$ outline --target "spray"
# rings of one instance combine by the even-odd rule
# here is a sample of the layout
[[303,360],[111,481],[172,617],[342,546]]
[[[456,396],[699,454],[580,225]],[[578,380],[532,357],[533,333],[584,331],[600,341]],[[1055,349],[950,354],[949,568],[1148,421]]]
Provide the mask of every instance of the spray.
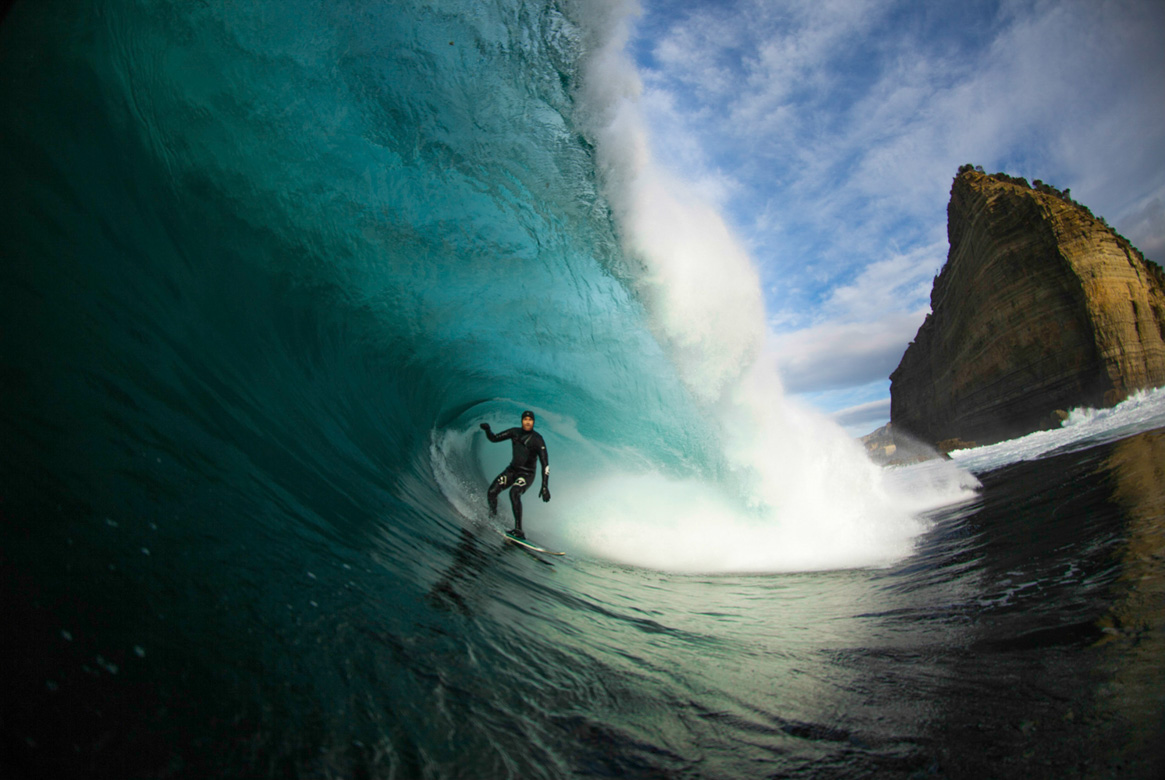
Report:
[[632,286],[652,317],[652,324],[693,396],[702,403],[720,436],[725,468],[721,479],[677,479],[650,472],[598,477],[576,496],[564,543],[575,542],[604,557],[626,563],[676,571],[777,571],[885,565],[910,553],[914,540],[927,526],[918,513],[923,509],[968,498],[977,484],[972,476],[951,467],[940,476],[929,475],[923,488],[888,478],[835,423],[785,397],[772,355],[766,354],[763,300],[755,266],[719,213],[697,197],[683,180],[654,163],[645,121],[637,103],[643,87],[625,49],[637,5],[597,0],[583,8],[584,64],[576,118],[595,146],[604,192],[614,211],[625,253],[641,266]]

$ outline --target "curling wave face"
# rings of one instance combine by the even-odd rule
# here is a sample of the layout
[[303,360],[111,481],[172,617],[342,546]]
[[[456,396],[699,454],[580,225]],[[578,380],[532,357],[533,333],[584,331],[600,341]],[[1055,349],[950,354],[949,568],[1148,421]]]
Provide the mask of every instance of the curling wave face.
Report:
[[[762,309],[752,266],[718,216],[655,166],[634,100],[638,79],[622,51],[630,9],[623,3],[382,4],[298,1],[279,6],[100,3],[88,17],[64,5],[17,5],[5,25],[5,104],[4,131],[15,153],[2,162],[17,205],[7,246],[14,260],[3,340],[20,377],[11,433],[44,450],[44,467],[110,497],[150,449],[181,455],[194,475],[251,474],[313,526],[328,527],[338,495],[349,517],[365,517],[387,502],[396,521],[423,535],[449,533],[467,518],[481,521],[482,490],[499,457],[474,435],[480,421],[512,425],[519,409],[534,405],[555,464],[555,501],[530,520],[554,542],[627,563],[698,570],[815,568],[883,563],[905,553],[922,525],[841,432],[787,402],[761,354]],[[934,495],[945,500],[965,494],[965,479],[956,476]],[[643,558],[644,541],[669,532],[673,543]]]

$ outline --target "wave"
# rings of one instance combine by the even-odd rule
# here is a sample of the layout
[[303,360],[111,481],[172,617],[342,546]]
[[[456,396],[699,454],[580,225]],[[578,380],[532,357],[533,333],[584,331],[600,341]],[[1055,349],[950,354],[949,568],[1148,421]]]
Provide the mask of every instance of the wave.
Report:
[[[620,3],[229,2],[16,2],[0,26],[0,176],[10,195],[3,218],[0,323],[0,608],[20,630],[7,632],[5,759],[19,775],[222,777],[712,775],[933,770],[933,744],[967,724],[1008,730],[1047,706],[1040,694],[999,709],[998,682],[1026,672],[1032,645],[1057,655],[1037,694],[1111,666],[1135,672],[1099,720],[1120,726],[1156,694],[1157,670],[1127,654],[1084,658],[1078,647],[1129,581],[1114,555],[1138,563],[1136,522],[1158,498],[1159,436],[986,478],[976,503],[934,511],[976,490],[968,470],[942,460],[887,472],[873,467],[838,427],[786,397],[765,350],[763,313],[751,263],[716,212],[684,192],[681,175],[658,170],[634,101],[638,77],[620,48],[634,10]],[[499,539],[503,521],[485,516],[484,487],[509,454],[481,437],[479,422],[509,426],[531,407],[551,449],[553,501],[528,505],[524,526],[533,539],[569,552],[551,566]],[[879,566],[879,570],[760,576],[722,574]],[[1135,599],[1108,625],[1139,626],[1147,619]],[[1098,708],[1089,686],[1061,709]],[[1103,729],[1080,744],[1115,744]],[[969,650],[984,663],[965,675]]]
[[1054,454],[1066,454],[1090,449],[1099,445],[1120,440],[1138,433],[1165,427],[1165,387],[1136,391],[1129,398],[1110,408],[1079,407],[1071,410],[1059,428],[1034,432],[1025,436],[991,445],[950,452],[951,457],[960,467],[978,473],[988,471],[1019,462],[1039,459]]
[[[689,571],[754,571],[880,565],[906,554],[924,525],[912,492],[899,490],[834,424],[785,398],[764,347],[764,307],[753,264],[722,218],[655,163],[636,101],[639,79],[624,50],[635,7],[621,2],[386,4],[299,1],[272,6],[99,3],[94,14],[18,3],[4,24],[5,105],[4,134],[14,152],[3,164],[16,204],[9,221],[4,346],[15,399],[7,434],[42,456],[26,467],[10,452],[14,475],[35,467],[115,505],[120,476],[140,471],[143,452],[178,461],[191,473],[157,476],[163,493],[184,494],[193,482],[252,476],[243,504],[288,510],[296,523],[325,532],[344,517],[357,524],[392,522],[433,541],[449,539],[461,523],[485,524],[483,489],[505,454],[485,445],[476,428],[482,420],[508,427],[522,408],[535,408],[554,463],[554,502],[530,511],[528,527],[550,543],[621,563]],[[958,476],[930,490],[924,504],[964,497],[968,480]]]

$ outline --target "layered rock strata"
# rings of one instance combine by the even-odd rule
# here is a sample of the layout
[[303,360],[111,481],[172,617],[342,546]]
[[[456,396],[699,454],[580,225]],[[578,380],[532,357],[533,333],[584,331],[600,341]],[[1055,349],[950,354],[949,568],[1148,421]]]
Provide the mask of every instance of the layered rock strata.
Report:
[[1066,195],[1037,181],[1034,189],[1021,179],[988,175],[963,167],[953,183],[948,211],[949,256],[932,289],[930,313],[891,377],[891,418],[895,429],[936,445],[948,440],[986,444],[1059,424],[1057,410],[1117,403],[1134,390],[1165,384],[1165,279],[1159,266],[1147,261],[1135,247]]

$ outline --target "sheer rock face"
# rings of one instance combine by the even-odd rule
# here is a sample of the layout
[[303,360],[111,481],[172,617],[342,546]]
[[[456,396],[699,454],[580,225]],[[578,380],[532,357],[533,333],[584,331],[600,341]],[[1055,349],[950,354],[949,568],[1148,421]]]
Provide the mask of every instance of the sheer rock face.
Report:
[[1021,180],[1008,180],[967,170],[955,179],[948,208],[949,257],[933,286],[930,313],[891,378],[892,426],[931,444],[953,439],[983,444],[1058,425],[1057,410],[1115,404],[1137,389],[1165,384],[1165,282],[1160,269],[1085,209],[1045,187],[1034,191]]

